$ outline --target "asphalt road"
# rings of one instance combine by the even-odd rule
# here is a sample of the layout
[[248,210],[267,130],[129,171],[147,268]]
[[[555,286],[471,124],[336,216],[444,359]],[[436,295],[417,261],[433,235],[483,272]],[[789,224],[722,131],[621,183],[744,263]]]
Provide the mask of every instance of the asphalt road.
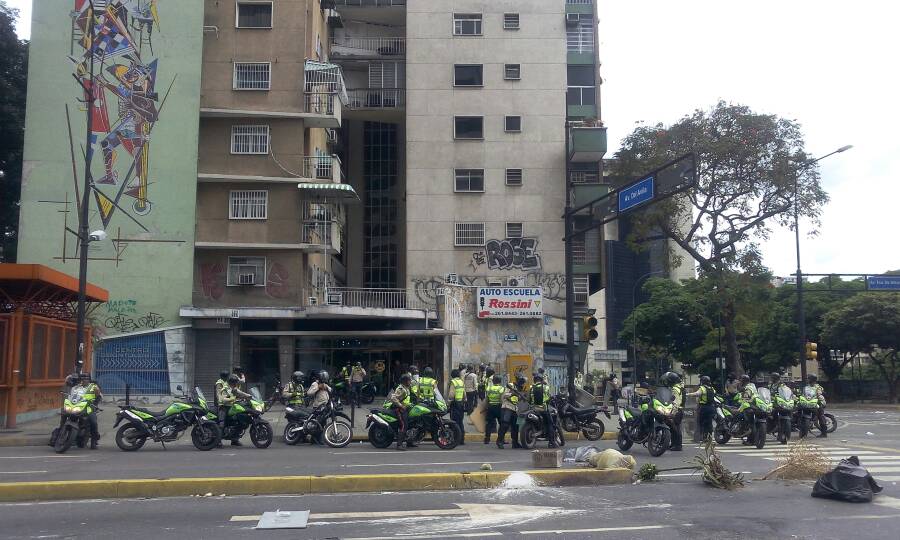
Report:
[[[668,540],[675,538],[706,539],[894,539],[900,522],[900,495],[895,488],[870,504],[852,504],[810,498],[810,483],[752,482],[741,490],[726,492],[707,487],[695,479],[678,477],[637,485],[562,489],[521,487],[453,492],[382,493],[317,496],[175,498],[169,499],[0,504],[0,537],[9,539],[68,538],[155,540],[181,538],[225,540],[230,538],[375,540],[379,539],[524,538],[590,538]],[[279,511],[312,511],[307,529],[281,530],[254,530],[260,514]]]
[[[526,451],[507,449],[502,451],[491,445],[470,442],[453,450],[440,450],[433,443],[425,442],[418,448],[400,452],[392,448],[379,451],[366,442],[356,442],[343,449],[306,445],[288,446],[280,442],[280,427],[276,424],[276,439],[267,450],[254,449],[246,436],[245,446],[238,448],[227,445],[222,449],[205,452],[197,451],[186,437],[164,449],[161,445],[150,443],[137,452],[121,452],[108,434],[101,441],[101,449],[94,451],[75,448],[62,455],[55,454],[50,447],[22,447],[0,448],[0,482],[122,478],[158,478],[244,476],[267,476],[476,471],[484,463],[490,463],[494,470],[523,470],[531,468],[531,455]],[[836,460],[855,453],[879,480],[887,484],[900,482],[900,412],[852,411],[836,411],[839,421],[838,431],[828,438],[812,440]],[[727,466],[750,477],[758,477],[774,467],[777,455],[783,448],[771,439],[762,451],[733,442],[719,449]],[[663,457],[652,459],[644,447],[633,447],[630,452],[640,464],[651,461],[661,468],[682,466],[699,451],[696,445],[686,444],[682,453],[667,452]],[[615,441],[600,441],[593,443],[570,441],[567,446],[591,444],[602,448],[615,448]],[[607,420],[607,430],[616,428]]]

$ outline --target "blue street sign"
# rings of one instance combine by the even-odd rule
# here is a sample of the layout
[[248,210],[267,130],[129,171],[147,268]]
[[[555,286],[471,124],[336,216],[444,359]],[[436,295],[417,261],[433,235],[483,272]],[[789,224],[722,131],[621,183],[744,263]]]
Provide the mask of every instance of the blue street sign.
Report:
[[900,276],[867,276],[867,288],[870,290],[896,291],[900,291]]
[[639,205],[654,198],[654,176],[650,176],[621,190],[618,195],[618,211],[622,212]]

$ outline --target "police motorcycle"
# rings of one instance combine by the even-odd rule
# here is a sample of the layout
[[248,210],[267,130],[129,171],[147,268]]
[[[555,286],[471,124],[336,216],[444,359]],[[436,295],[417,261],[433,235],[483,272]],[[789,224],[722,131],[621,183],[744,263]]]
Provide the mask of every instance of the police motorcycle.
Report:
[[727,405],[726,400],[722,397],[717,395],[714,399],[716,409],[716,413],[714,433],[714,438],[717,444],[724,445],[728,443],[732,437],[739,437],[743,431],[742,422],[742,416],[738,414],[739,408]]
[[352,441],[352,426],[351,419],[345,414],[338,411],[337,398],[331,397],[326,404],[315,408],[286,404],[285,411],[285,418],[287,422],[283,435],[285,443],[289,445],[295,445],[300,442],[308,440],[314,443],[324,443],[333,448],[341,448],[346,446]]
[[[534,407],[529,405],[527,409],[523,412],[519,413],[517,421],[519,425],[519,444],[526,449],[534,449],[537,445],[538,441],[549,441],[549,435],[545,433],[544,412],[536,410]],[[565,445],[565,438],[563,429],[560,424],[560,420],[557,409],[553,405],[553,400],[547,403],[548,411],[552,418],[552,422],[555,428],[556,445],[561,447]]]
[[[444,418],[448,413],[448,408],[446,403],[438,393],[433,400],[418,400],[415,396],[411,396],[412,403],[408,410],[408,419],[406,429],[406,438],[403,442],[416,444],[424,440],[425,436],[430,433],[433,440],[438,447],[444,450],[454,449],[462,440],[463,435],[458,425]],[[391,401],[386,401],[381,409],[371,409],[366,422],[369,442],[376,448],[387,448],[399,437],[400,429],[399,419],[394,411],[390,409]]]
[[[820,405],[815,387],[807,384],[803,389],[803,392],[797,396],[796,403],[796,408],[794,412],[793,419],[794,426],[802,439],[808,435],[809,431],[818,427],[818,412]],[[829,433],[836,431],[837,423],[835,416],[829,413],[825,413],[824,416],[826,420],[826,432]]]
[[[745,444],[755,444],[756,448],[760,449],[764,448],[766,439],[768,418],[773,409],[771,391],[767,388],[757,388],[753,394],[753,398],[748,402],[742,403],[740,411],[746,415],[750,415],[746,419],[750,421],[750,425],[744,428],[750,431],[745,431],[742,437]],[[747,383],[755,388],[754,383]]]
[[598,415],[602,413],[610,420],[610,413],[606,407],[594,407],[578,408],[574,406],[562,395],[552,397],[550,403],[557,411],[559,424],[564,431],[576,433],[581,432],[588,441],[596,441],[601,439],[606,427]]
[[658,457],[664,454],[670,447],[676,409],[674,403],[674,397],[669,387],[658,387],[655,393],[645,389],[643,394],[638,394],[638,407],[628,406],[619,409],[619,432],[617,438],[617,446],[623,451],[627,451],[636,443],[646,446],[651,456]]
[[791,437],[792,425],[792,418],[795,406],[795,400],[793,392],[788,386],[783,384],[773,396],[772,409],[767,422],[767,432],[774,435],[781,444],[787,444]]
[[[58,454],[64,453],[74,444],[83,449],[90,440],[90,427],[89,416],[95,409],[95,405],[92,401],[92,396],[86,394],[86,387],[81,385],[70,375],[66,380],[67,385],[71,386],[69,393],[60,392],[63,397],[63,402],[60,409],[61,421],[60,427],[55,428],[51,433],[50,444]],[[102,410],[96,407],[97,412]]]
[[[216,447],[221,439],[221,430],[214,420],[207,418],[207,409],[205,396],[199,388],[195,388],[192,396],[180,396],[163,411],[155,412],[128,404],[119,406],[120,410],[117,415],[114,428],[125,422],[116,432],[115,439],[117,446],[123,451],[136,451],[143,447],[148,439],[162,444],[165,449],[165,443],[176,441],[191,427],[191,441],[198,450],[207,451]],[[180,384],[176,389],[182,391]]]
[[[228,409],[223,430],[221,436],[221,440],[239,440],[249,428],[250,437],[253,444],[256,448],[264,449],[269,447],[274,437],[274,432],[270,423],[261,417],[267,409],[258,389],[253,387],[250,391],[251,398],[237,401]],[[206,418],[217,422],[218,418],[215,411],[210,410],[204,399],[204,405],[207,412]]]

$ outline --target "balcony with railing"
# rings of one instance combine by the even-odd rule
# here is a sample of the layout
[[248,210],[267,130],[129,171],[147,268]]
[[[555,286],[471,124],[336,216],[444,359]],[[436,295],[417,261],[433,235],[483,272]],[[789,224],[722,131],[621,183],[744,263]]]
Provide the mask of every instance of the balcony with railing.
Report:
[[345,219],[343,205],[323,202],[306,200],[302,202],[301,211],[301,243],[307,246],[309,251],[314,251],[333,254],[339,254],[342,250]]
[[335,8],[339,9],[343,7],[406,7],[406,0],[322,0],[322,8]]
[[331,57],[336,61],[343,59],[399,58],[405,57],[406,51],[406,39],[402,37],[381,36],[377,37],[352,37],[342,36],[332,38]]
[[301,168],[298,172],[300,177],[306,179],[313,179],[321,182],[344,183],[345,177],[340,158],[336,155],[322,155],[320,156],[304,156],[301,161]]
[[594,229],[572,239],[573,258],[573,272],[576,274],[592,274],[601,272],[601,248],[600,246],[601,238],[599,229]]
[[427,300],[423,301],[414,289],[386,289],[339,287],[327,287],[323,292],[321,300],[323,305],[366,309],[373,310],[403,310],[434,311],[436,307],[436,300]]
[[401,109],[405,107],[405,89],[401,88],[363,88],[361,89],[348,89],[348,109],[355,110],[376,109],[374,110],[391,109]]

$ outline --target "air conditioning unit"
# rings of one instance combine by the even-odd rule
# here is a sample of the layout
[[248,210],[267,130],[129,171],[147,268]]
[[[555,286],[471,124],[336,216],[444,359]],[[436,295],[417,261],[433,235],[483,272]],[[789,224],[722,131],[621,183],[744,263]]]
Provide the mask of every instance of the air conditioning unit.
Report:
[[329,305],[339,306],[343,305],[342,294],[340,293],[327,293],[326,303]]
[[526,276],[515,276],[508,278],[507,283],[509,287],[514,287],[518,288],[526,286]]
[[308,297],[308,305],[311,306],[317,306],[318,304],[318,298],[315,296],[312,296]]
[[580,21],[580,14],[576,13],[566,13],[566,27],[577,27]]
[[459,276],[458,274],[454,273],[448,273],[446,277],[446,283],[451,284],[458,284],[460,283]]
[[505,286],[505,281],[501,278],[491,278],[487,279],[487,285],[490,287],[501,287]]
[[330,128],[325,129],[327,143],[331,144],[335,144],[337,141],[337,130]]
[[238,273],[238,284],[244,286],[251,286],[256,284],[256,275],[254,271],[249,273]]

